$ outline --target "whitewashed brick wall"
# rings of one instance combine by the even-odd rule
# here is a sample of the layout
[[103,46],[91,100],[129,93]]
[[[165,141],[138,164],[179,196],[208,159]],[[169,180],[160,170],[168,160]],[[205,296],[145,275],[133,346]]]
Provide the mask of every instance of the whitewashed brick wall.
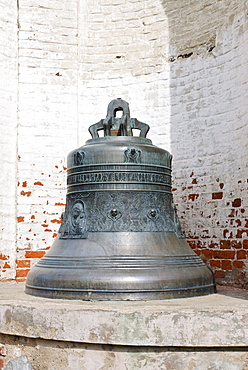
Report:
[[[1,170],[5,174],[1,180],[2,224],[5,224],[1,243],[2,263],[2,278],[24,279],[30,267],[51,245],[57,232],[65,201],[66,157],[69,151],[89,140],[88,126],[106,116],[107,103],[114,98],[121,97],[129,102],[132,116],[151,125],[150,136],[154,144],[171,151],[174,157],[173,178],[174,194],[185,233],[191,245],[214,270],[219,281],[246,285],[247,227],[247,93],[248,79],[246,71],[248,66],[247,41],[247,1],[225,0],[221,1],[205,0],[194,1],[126,0],[66,0],[45,0],[40,3],[29,0],[19,1],[19,10],[7,0],[0,0],[0,5],[4,10],[0,15],[0,21],[4,26],[0,28],[1,58],[5,61],[0,66],[0,75],[5,82],[0,88],[0,108],[2,113],[1,140],[3,148]],[[7,38],[9,40],[6,52],[2,52]],[[10,173],[12,181],[5,181]]]
[[16,183],[17,179],[16,166],[17,144],[17,102],[18,80],[17,65],[18,61],[17,56],[17,9],[11,1],[0,0],[0,158],[0,227],[0,268],[3,272],[3,276],[10,279],[15,277],[15,261],[16,239]]
[[39,3],[29,0],[21,0],[19,11],[19,105],[18,150],[18,197],[17,201],[18,227],[17,262],[22,269],[18,270],[17,277],[21,278],[25,276],[30,264],[29,258],[40,257],[51,244],[56,235],[61,214],[65,200],[65,182],[66,159],[68,152],[77,146],[77,90],[78,86],[77,61],[77,30],[78,26],[77,11],[77,1],[45,1]]
[[[248,261],[247,257],[248,239],[248,170],[247,166],[248,150],[248,111],[247,107],[248,91],[248,51],[247,47],[248,35],[248,9],[244,2],[225,1],[211,4],[205,9],[200,7],[200,1],[196,5],[200,10],[195,39],[185,40],[185,36],[194,30],[194,15],[196,10],[193,6],[190,12],[182,10],[181,33],[176,22],[171,25],[170,30],[181,42],[172,46],[174,60],[171,64],[171,149],[174,156],[174,179],[175,197],[181,217],[182,226],[191,245],[196,251],[215,271],[218,282],[234,282],[239,286],[248,286]],[[180,55],[194,53],[189,57],[184,58]],[[206,37],[204,42],[201,35]]]

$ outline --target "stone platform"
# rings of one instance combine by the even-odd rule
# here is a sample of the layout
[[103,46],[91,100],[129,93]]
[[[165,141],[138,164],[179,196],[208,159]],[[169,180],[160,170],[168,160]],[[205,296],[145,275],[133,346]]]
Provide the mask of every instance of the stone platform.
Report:
[[68,369],[107,370],[111,369],[124,370],[146,369],[199,370],[209,369],[218,370],[233,370],[248,369],[248,292],[221,290],[216,294],[200,297],[155,301],[118,301],[88,302],[76,300],[56,300],[29,296],[24,293],[24,283],[0,283],[0,366],[15,370],[55,370]]

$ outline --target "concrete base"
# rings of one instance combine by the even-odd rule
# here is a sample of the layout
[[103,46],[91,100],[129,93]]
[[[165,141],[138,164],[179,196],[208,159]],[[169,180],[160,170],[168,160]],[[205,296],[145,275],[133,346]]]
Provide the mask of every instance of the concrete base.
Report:
[[88,302],[77,300],[56,300],[29,296],[24,293],[24,285],[20,283],[0,283],[0,318],[0,359],[7,369],[71,370],[83,369],[92,370],[99,369],[105,370],[113,369],[122,370],[148,369],[199,370],[208,369],[215,370],[228,369],[233,370],[248,369],[248,301],[245,293],[238,298],[220,294],[198,297],[159,301],[117,302]]

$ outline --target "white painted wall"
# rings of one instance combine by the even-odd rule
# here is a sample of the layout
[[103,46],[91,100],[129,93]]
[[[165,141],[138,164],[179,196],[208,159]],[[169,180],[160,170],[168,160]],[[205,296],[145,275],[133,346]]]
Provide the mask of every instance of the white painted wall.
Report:
[[17,171],[17,111],[18,89],[18,50],[17,7],[10,1],[0,0],[0,156],[1,158],[0,169],[0,265],[4,270],[3,275],[6,279],[15,277],[16,231],[16,193]]
[[[247,160],[248,154],[248,111],[247,107],[248,91],[248,51],[247,47],[248,35],[248,10],[246,1],[236,2],[232,1],[210,2],[199,1],[189,9],[181,9],[180,23],[174,22],[170,28],[172,37],[177,37],[177,42],[172,43],[171,50],[175,56],[193,53],[189,58],[178,57],[171,65],[171,149],[174,156],[174,179],[175,195],[183,228],[191,245],[216,271],[216,277],[222,282],[235,280],[236,284],[248,286],[247,274],[248,270],[247,248],[248,230],[248,196],[247,192],[248,176]],[[188,37],[193,31],[196,38]]]

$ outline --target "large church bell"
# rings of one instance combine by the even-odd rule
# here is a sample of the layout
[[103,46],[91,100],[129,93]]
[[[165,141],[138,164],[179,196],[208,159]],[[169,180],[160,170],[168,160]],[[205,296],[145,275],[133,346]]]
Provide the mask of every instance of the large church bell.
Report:
[[[190,248],[182,233],[171,191],[171,163],[172,157],[170,153],[153,145],[146,135],[149,129],[148,125],[130,117],[129,104],[121,99],[115,99],[109,103],[106,118],[89,127],[92,138],[83,146],[68,154],[67,187],[66,205],[58,235],[52,247],[42,259],[29,272],[26,284],[26,293],[42,297],[90,300],[143,300],[176,298],[209,294],[216,291],[212,272]],[[133,136],[133,129],[138,129],[140,133],[139,137]],[[99,138],[99,131],[104,131],[104,136]],[[117,117],[118,110],[122,113],[122,117]]]

